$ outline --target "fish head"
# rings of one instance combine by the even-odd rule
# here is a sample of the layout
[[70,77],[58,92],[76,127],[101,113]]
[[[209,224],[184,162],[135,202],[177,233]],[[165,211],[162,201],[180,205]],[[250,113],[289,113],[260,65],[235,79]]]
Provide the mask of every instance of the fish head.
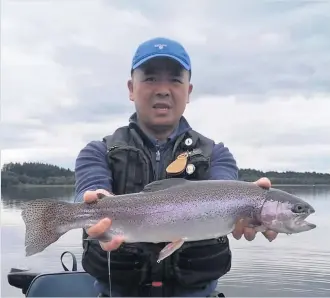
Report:
[[294,234],[311,230],[317,227],[316,225],[305,220],[307,217],[315,212],[314,208],[308,203],[294,195],[278,189],[270,188],[266,194],[266,199],[262,207],[260,215],[260,221],[263,226],[278,233]]

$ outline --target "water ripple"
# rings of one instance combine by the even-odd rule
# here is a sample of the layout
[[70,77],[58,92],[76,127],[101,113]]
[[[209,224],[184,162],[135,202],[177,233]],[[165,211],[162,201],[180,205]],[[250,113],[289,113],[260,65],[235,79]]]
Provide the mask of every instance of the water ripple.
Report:
[[232,242],[233,260],[233,265],[231,271],[219,281],[219,290],[225,292],[226,296],[283,296],[307,296],[330,297],[330,260],[330,249],[315,249],[311,250],[309,246],[304,249],[292,246],[281,247],[282,244],[275,245],[272,249],[261,246]]

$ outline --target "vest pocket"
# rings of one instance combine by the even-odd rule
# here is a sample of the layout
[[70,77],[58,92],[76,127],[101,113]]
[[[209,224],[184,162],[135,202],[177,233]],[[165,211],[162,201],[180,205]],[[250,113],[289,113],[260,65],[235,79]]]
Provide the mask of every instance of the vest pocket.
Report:
[[[148,272],[148,255],[143,252],[140,248],[129,245],[126,247],[124,243],[122,247],[117,250],[111,252],[110,257],[110,267],[111,281],[115,284],[125,286],[129,283],[136,285],[140,283],[145,279]],[[84,270],[99,280],[107,284],[109,280],[107,261],[108,263],[107,254],[98,244],[92,244],[93,248],[85,251],[82,262]]]
[[148,272],[148,261],[146,257],[143,253],[137,253],[135,254],[121,251],[120,253],[111,256],[111,269],[112,279],[116,284],[121,285],[127,285],[127,282],[131,284],[136,285],[144,281]]
[[192,243],[180,252],[178,252],[174,266],[174,274],[180,284],[187,286],[194,286],[199,287],[213,280],[217,280],[231,270],[231,260],[232,258],[227,237],[220,237],[222,238],[206,241]]
[[108,150],[108,163],[113,175],[113,192],[116,194],[120,194],[137,192],[141,191],[146,184],[150,181],[153,173],[151,163],[148,157],[142,150],[132,146],[114,146]]

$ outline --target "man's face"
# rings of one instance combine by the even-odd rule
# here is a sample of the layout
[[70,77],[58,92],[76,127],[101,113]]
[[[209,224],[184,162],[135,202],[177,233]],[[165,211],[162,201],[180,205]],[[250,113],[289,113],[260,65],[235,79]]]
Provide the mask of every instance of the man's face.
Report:
[[192,85],[190,84],[189,73],[178,63],[170,59],[164,58],[155,58],[134,71],[132,79],[128,81],[128,86],[130,94],[130,100],[134,101],[139,119],[144,125],[151,126],[155,128],[160,127],[170,127],[176,124],[184,112],[186,105],[189,101],[189,96],[192,90]]

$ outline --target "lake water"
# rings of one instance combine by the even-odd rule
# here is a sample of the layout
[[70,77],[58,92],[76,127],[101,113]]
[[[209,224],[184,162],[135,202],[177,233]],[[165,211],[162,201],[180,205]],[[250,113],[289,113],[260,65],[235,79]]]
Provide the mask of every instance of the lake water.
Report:
[[[270,243],[262,235],[258,235],[254,241],[249,242],[244,239],[238,240],[230,237],[233,258],[232,269],[219,283],[219,289],[228,297],[232,296],[287,297],[330,297],[330,234],[329,230],[330,220],[330,187],[292,186],[280,186],[286,191],[297,194],[312,204],[316,208],[316,213],[310,217],[310,221],[317,224],[317,228],[308,232],[290,236],[281,235],[274,241]],[[73,201],[73,188],[50,187],[48,188],[31,188],[2,191],[1,208],[1,297],[23,296],[20,290],[11,287],[7,282],[7,275],[11,267],[28,268],[47,272],[61,270],[60,255],[65,249],[75,253],[80,263],[81,257],[81,230],[70,231],[57,242],[49,247],[43,252],[27,259],[24,254],[24,225],[20,216],[20,207],[23,202],[38,198],[56,198],[60,200]],[[71,261],[68,256],[66,265],[70,268]]]

